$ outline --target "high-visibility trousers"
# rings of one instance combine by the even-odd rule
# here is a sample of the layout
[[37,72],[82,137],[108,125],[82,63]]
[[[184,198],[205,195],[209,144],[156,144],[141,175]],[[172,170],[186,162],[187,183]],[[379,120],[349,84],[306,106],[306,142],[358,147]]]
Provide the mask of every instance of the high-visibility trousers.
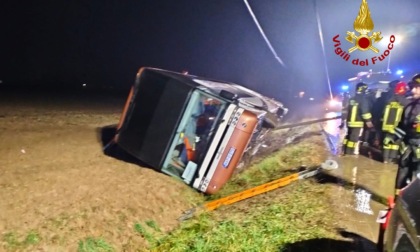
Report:
[[347,134],[343,142],[343,154],[351,155],[355,154],[359,154],[359,141],[363,128],[361,127],[349,127],[348,130]]
[[384,138],[382,150],[383,161],[387,161],[391,159],[394,159],[398,157],[399,147],[399,142],[390,142],[384,141],[388,138],[393,138],[393,134],[387,132],[383,132]]

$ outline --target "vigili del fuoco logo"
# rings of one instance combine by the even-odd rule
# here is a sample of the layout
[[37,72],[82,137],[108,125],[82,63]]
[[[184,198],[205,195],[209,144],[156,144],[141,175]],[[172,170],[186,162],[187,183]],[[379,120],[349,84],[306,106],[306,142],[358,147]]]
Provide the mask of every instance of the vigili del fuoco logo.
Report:
[[[395,36],[391,35],[389,39],[389,43],[386,50],[381,53],[374,45],[383,39],[380,31],[372,32],[374,29],[374,24],[370,14],[370,11],[368,5],[367,0],[362,0],[360,7],[359,12],[354,22],[353,26],[355,31],[347,31],[347,36],[345,39],[351,44],[349,49],[346,51],[342,49],[340,40],[339,39],[339,34],[333,37],[333,40],[335,49],[335,53],[345,61],[350,61],[354,65],[367,66],[371,65],[375,65],[376,63],[384,61],[386,57],[390,54],[390,52],[393,48],[395,40]],[[364,59],[355,58],[351,60],[351,53],[357,50],[362,51],[372,51],[379,55]]]

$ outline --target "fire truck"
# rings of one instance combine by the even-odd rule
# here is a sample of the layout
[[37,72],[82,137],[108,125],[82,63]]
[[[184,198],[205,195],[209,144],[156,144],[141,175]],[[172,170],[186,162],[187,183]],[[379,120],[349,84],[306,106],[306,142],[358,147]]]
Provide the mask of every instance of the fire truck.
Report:
[[264,96],[238,84],[153,68],[144,67],[139,70],[124,107],[113,142],[119,147],[139,160],[156,170],[180,179],[192,187],[206,194],[216,193],[229,180],[245,153],[255,152],[261,144],[261,138],[267,130],[275,128],[287,110],[281,102]]
[[395,80],[399,80],[404,81],[404,76],[398,73],[393,73],[389,71],[372,72],[371,70],[367,72],[358,72],[356,76],[348,79],[348,82],[350,87],[349,91],[350,95],[354,95],[356,83],[362,82],[368,84],[370,90],[372,95],[376,98],[380,97],[382,92],[387,92],[389,88],[389,83]]

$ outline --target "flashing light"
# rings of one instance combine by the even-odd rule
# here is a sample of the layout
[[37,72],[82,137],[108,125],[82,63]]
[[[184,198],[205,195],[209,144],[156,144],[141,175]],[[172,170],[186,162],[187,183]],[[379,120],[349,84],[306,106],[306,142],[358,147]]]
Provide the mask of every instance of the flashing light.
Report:
[[347,85],[342,85],[341,88],[343,91],[347,91],[349,88],[349,86]]
[[396,73],[396,75],[402,75],[403,74],[403,70],[397,70]]
[[339,105],[339,101],[332,99],[334,100],[329,100],[329,104],[330,106],[334,106]]
[[298,97],[302,98],[305,94],[304,90],[303,92],[302,90],[300,93],[299,91]]

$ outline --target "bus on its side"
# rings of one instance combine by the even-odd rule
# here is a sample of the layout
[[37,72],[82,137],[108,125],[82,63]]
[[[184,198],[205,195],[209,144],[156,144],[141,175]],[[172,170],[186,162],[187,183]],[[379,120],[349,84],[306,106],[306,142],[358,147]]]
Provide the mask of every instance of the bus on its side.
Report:
[[263,125],[267,125],[267,114],[283,113],[282,104],[241,86],[226,82],[218,81],[152,68],[141,68],[128,97],[113,141],[120,147],[133,156],[155,169],[171,176],[179,178],[194,188],[207,194],[216,193],[229,180],[251,140]]

